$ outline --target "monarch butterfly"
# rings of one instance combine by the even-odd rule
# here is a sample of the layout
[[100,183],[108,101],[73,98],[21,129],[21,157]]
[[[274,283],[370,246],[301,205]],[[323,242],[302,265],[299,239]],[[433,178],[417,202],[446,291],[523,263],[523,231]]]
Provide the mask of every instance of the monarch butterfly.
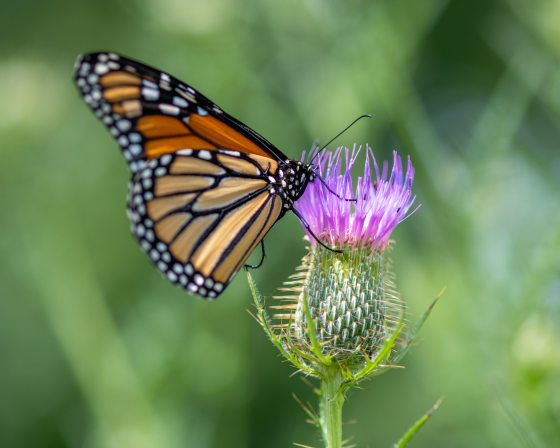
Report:
[[80,55],[75,66],[74,78],[84,100],[104,124],[120,146],[131,173],[127,210],[132,232],[153,263],[169,281],[205,298],[215,299],[224,290],[268,231],[288,210],[292,210],[307,228],[307,223],[292,205],[318,175],[314,165],[290,160],[277,148],[253,130],[228,114],[190,86],[161,71],[114,53],[100,52]]

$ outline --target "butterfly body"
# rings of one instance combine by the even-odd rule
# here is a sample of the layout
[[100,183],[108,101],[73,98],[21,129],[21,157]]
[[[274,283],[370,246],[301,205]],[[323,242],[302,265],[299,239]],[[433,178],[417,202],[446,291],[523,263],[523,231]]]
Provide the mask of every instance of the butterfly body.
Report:
[[91,53],[79,57],[75,69],[75,81],[85,101],[104,124],[121,148],[131,173],[127,208],[133,234],[152,262],[169,281],[205,298],[216,298],[224,289],[268,231],[293,206],[316,176],[315,167],[288,159],[280,150],[254,131],[228,114],[194,89],[165,73],[114,53]]

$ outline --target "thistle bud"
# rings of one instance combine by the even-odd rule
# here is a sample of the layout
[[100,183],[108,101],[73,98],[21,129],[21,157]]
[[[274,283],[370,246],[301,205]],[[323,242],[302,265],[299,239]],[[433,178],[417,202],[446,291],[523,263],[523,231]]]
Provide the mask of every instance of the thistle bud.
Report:
[[365,353],[370,358],[374,357],[394,330],[403,311],[403,307],[394,291],[389,259],[386,252],[376,252],[367,247],[344,247],[344,254],[338,254],[319,246],[311,247],[303,262],[305,276],[301,282],[301,292],[297,299],[292,327],[294,339],[308,342],[307,314],[304,307],[306,302],[323,355],[332,356],[340,361]]

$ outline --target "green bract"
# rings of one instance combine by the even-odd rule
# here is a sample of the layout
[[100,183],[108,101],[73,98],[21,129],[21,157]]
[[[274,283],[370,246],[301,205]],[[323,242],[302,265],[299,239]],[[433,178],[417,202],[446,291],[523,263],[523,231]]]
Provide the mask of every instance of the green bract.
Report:
[[267,311],[262,297],[252,284],[259,321],[272,340],[286,357],[299,369],[312,376],[323,377],[325,369],[335,364],[342,369],[347,387],[369,375],[391,367],[391,363],[408,345],[402,337],[405,309],[395,290],[388,252],[377,252],[368,247],[356,248],[348,246],[342,254],[316,246],[310,247],[300,266],[281,290],[283,294],[276,297]]
[[386,252],[381,253],[373,251],[368,247],[355,249],[350,247],[344,248],[344,254],[334,253],[319,246],[311,249],[303,261],[305,275],[301,279],[301,290],[297,299],[292,328],[297,339],[309,343],[306,312],[304,304],[306,300],[323,355],[332,356],[340,361],[355,358],[355,354],[365,352],[370,358],[375,356],[388,338],[396,330],[396,325],[403,314],[404,308],[394,289],[393,275],[390,270],[390,260]]

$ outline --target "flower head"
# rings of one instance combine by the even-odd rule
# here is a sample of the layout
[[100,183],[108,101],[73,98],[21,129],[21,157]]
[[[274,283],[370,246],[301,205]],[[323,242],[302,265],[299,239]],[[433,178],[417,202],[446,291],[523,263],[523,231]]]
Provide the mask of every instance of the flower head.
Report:
[[[317,153],[317,149],[311,153],[316,159],[317,177],[294,206],[311,230],[306,230],[311,243],[297,271],[284,285],[282,295],[276,296],[283,304],[272,307],[277,311],[272,320],[268,317],[260,300],[256,298],[262,324],[285,356],[303,371],[320,377],[333,362],[352,373],[356,382],[368,372],[377,371],[380,363],[389,364],[402,353],[401,332],[404,327],[405,305],[399,296],[391,269],[389,237],[396,226],[408,216],[415,197],[411,192],[414,170],[409,159],[405,170],[400,156],[394,151],[392,169],[386,161],[379,167],[371,149],[366,147],[363,175],[354,183],[351,175],[359,154],[359,147],[352,150],[340,148],[333,152]],[[338,247],[340,251],[331,250],[323,245]],[[323,243],[318,245],[314,235]]]
[[[393,165],[389,175],[388,161],[384,161],[380,170],[371,148],[367,145],[363,176],[359,176],[354,189],[351,174],[360,150],[356,147],[352,150],[339,148],[333,152],[326,151],[318,154],[316,164],[320,178],[307,186],[304,194],[295,205],[312,230],[323,242],[332,246],[368,246],[377,251],[382,251],[387,247],[390,235],[397,225],[408,216],[408,212],[415,200],[411,190],[414,174],[414,170],[409,157],[404,173],[401,157],[393,151]],[[312,245],[317,244],[312,236],[308,235]],[[372,180],[372,165],[376,176]]]

